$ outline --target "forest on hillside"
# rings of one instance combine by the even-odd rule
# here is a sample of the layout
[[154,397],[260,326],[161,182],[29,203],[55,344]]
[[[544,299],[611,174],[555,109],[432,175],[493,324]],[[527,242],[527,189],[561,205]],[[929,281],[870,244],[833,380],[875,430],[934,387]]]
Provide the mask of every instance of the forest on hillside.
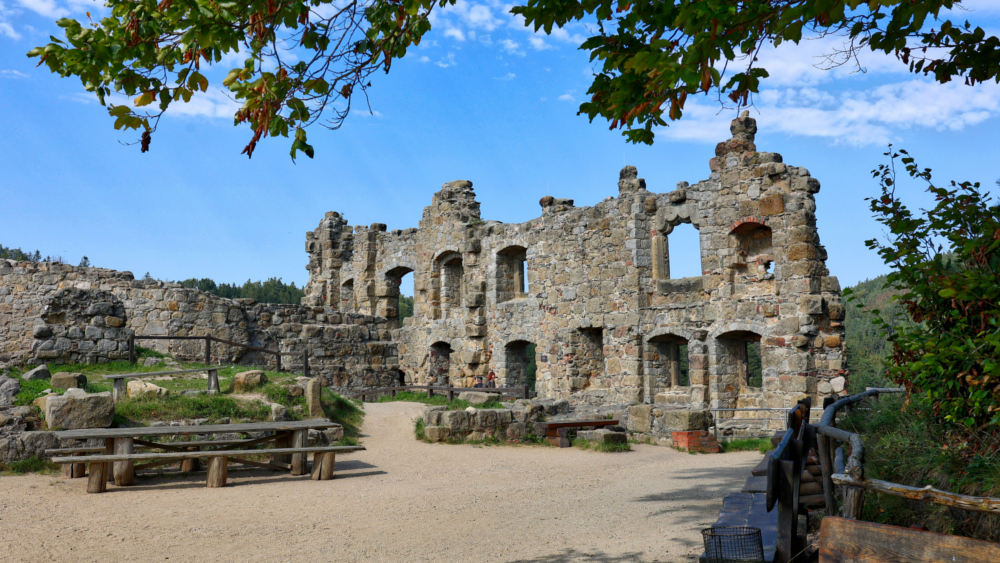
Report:
[[179,282],[183,287],[198,289],[221,297],[233,299],[242,298],[248,298],[264,303],[300,304],[300,300],[305,294],[304,289],[297,287],[294,281],[286,285],[280,278],[272,277],[265,281],[252,281],[248,279],[243,285],[224,283],[217,283],[213,280],[208,278],[196,279],[192,278]]
[[882,275],[859,283],[849,288],[853,294],[846,299],[845,340],[845,349],[847,368],[851,373],[851,378],[856,381],[872,381],[884,377],[884,361],[891,352],[891,347],[884,335],[882,327],[876,325],[874,321],[877,315],[873,310],[895,312],[896,322],[906,322],[906,316],[891,299],[894,291],[882,288],[886,282],[886,276]]

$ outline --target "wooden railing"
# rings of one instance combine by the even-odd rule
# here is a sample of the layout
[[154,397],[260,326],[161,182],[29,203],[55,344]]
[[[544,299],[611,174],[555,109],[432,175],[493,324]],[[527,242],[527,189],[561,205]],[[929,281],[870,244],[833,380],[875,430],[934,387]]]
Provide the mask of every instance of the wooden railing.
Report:
[[305,350],[301,353],[280,352],[241,343],[220,339],[210,335],[200,336],[155,336],[137,335],[133,332],[129,337],[129,363],[136,363],[135,341],[140,340],[203,340],[205,344],[205,364],[211,366],[212,342],[239,347],[253,351],[276,355],[276,371],[282,371],[281,356],[294,356],[301,355],[303,363],[303,374],[306,378],[310,376],[308,351]]

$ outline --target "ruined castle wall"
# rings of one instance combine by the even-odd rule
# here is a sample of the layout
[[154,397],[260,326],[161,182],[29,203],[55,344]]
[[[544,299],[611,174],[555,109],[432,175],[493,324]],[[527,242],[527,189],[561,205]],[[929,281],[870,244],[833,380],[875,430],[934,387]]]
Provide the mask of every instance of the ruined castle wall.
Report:
[[[282,360],[283,368],[301,371],[304,353],[308,353],[311,373],[323,379],[325,385],[347,391],[389,385],[395,380],[398,363],[396,347],[391,337],[389,321],[368,315],[344,314],[325,307],[257,303],[248,299],[228,299],[163,281],[133,279],[132,273],[95,268],[82,268],[61,264],[0,261],[0,340],[3,344],[0,365],[51,363],[94,363],[128,358],[128,336],[133,332],[138,336],[211,336],[287,353]],[[276,356],[213,342],[213,362],[259,365],[276,368]],[[204,341],[192,340],[140,340],[140,344],[187,360],[204,361]]]

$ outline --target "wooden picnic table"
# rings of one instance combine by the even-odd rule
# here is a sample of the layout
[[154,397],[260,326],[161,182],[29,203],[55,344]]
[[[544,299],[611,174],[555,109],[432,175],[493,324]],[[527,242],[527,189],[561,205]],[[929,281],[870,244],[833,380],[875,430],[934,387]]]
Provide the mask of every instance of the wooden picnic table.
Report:
[[[335,452],[364,448],[358,447],[345,447],[307,448],[308,430],[323,430],[342,426],[325,420],[305,420],[232,424],[85,429],[58,431],[52,433],[61,440],[79,440],[104,439],[103,455],[89,456],[80,455],[86,453],[97,453],[93,447],[65,448],[49,452],[60,454],[76,454],[76,457],[55,458],[53,461],[71,466],[68,476],[83,477],[82,464],[91,463],[91,480],[87,491],[102,492],[102,485],[94,484],[95,479],[102,482],[112,481],[119,486],[134,485],[134,471],[179,462],[183,471],[197,471],[199,458],[210,458],[210,469],[214,460],[223,459],[223,464],[231,462],[278,470],[290,470],[292,475],[303,475],[307,473],[308,456],[310,452],[316,453],[315,466],[327,456],[331,456],[329,472],[332,476],[332,457]],[[142,438],[200,435],[243,434],[269,432],[267,436],[242,440],[225,439],[221,440],[156,442]],[[247,448],[271,443],[271,448],[252,449],[254,455],[267,455],[273,449],[269,462],[235,458],[247,455]],[[95,476],[95,469],[102,469],[103,478]],[[147,451],[141,454],[135,453],[137,445]],[[134,462],[147,462],[138,465]]]

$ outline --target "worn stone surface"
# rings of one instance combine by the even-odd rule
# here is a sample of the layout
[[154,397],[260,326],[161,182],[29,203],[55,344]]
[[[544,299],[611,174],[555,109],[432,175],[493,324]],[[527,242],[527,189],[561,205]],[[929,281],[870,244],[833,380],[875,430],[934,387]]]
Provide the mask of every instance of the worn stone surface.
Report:
[[0,407],[7,406],[13,404],[16,396],[20,391],[21,380],[4,376],[0,376]]
[[481,392],[467,391],[459,394],[458,399],[466,401],[474,405],[477,405],[485,403],[497,397],[498,395]]
[[252,370],[236,374],[233,379],[233,391],[237,393],[242,393],[256,390],[266,384],[268,380],[264,372],[260,370]]
[[320,381],[314,378],[307,381],[305,387],[306,408],[310,418],[321,418],[325,417],[325,413],[323,409],[321,398],[322,388]]
[[433,442],[441,442],[447,440],[450,436],[450,430],[448,427],[438,426],[427,426],[425,429],[425,435],[427,439]]
[[82,373],[68,372],[59,372],[51,376],[50,386],[54,389],[63,389],[78,388],[82,389],[86,386],[87,378]]
[[81,390],[71,389],[61,396],[49,398],[46,403],[46,422],[50,428],[68,429],[93,428],[105,428],[111,425],[114,414],[114,403],[110,392],[87,394]]
[[50,379],[51,375],[49,371],[48,366],[43,364],[35,368],[30,370],[22,375],[22,380],[33,380]]
[[681,431],[704,430],[708,429],[712,424],[712,415],[710,411],[706,410],[671,410],[663,412],[662,419],[662,426],[671,431]]
[[126,387],[129,398],[151,398],[164,397],[169,395],[169,390],[158,386],[149,382],[136,379],[128,380]]

